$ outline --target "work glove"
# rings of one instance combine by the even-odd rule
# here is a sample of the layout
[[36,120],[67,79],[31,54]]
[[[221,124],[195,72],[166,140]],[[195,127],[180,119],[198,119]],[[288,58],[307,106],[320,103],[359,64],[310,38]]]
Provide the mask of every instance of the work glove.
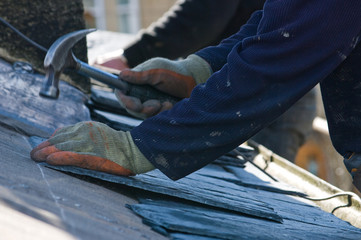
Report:
[[[130,70],[126,69],[120,72],[119,77],[121,79],[134,84],[148,84],[161,91],[173,96],[180,98],[185,98],[189,97],[194,87],[199,84],[206,82],[212,73],[210,65],[201,57],[192,54],[183,60],[170,60],[163,58],[153,58],[141,64]],[[161,101],[157,99],[150,99],[142,103],[138,98],[126,95],[116,89],[115,94],[121,105],[123,107],[132,115],[139,118],[144,119],[157,114],[162,111],[170,109],[173,105],[170,101]]]
[[81,122],[71,126],[65,127],[58,130],[48,139],[33,149],[30,154],[33,160],[39,162],[45,162],[52,165],[69,165],[119,175],[123,175],[128,176],[143,173],[154,169],[154,166],[147,160],[134,143],[129,132],[117,131],[104,124],[96,122]]
[[361,154],[354,153],[344,158],[344,163],[347,169],[350,173],[352,177],[353,181],[353,185],[361,192]]

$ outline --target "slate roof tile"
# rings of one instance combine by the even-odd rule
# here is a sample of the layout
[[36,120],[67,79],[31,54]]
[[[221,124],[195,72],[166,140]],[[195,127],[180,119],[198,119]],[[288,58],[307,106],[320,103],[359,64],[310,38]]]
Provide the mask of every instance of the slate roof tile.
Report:
[[[59,239],[192,239],[196,240],[213,239],[356,239],[361,237],[361,230],[327,212],[323,211],[312,202],[303,198],[306,194],[302,191],[277,180],[254,165],[252,159],[260,154],[254,150],[238,148],[239,155],[230,153],[202,169],[176,182],[168,179],[157,170],[133,177],[123,177],[72,167],[59,167],[34,163],[29,156],[31,148],[58,127],[91,118],[105,122],[117,129],[128,130],[140,123],[128,117],[104,111],[104,101],[92,96],[91,101],[86,103],[87,97],[68,85],[61,84],[61,98],[57,101],[42,99],[37,95],[42,79],[41,75],[26,73],[16,73],[8,63],[0,60],[0,80],[5,87],[0,92],[0,165],[0,211],[8,215],[0,214],[0,233],[7,238],[48,239],[49,235]],[[85,104],[93,109],[87,110]],[[39,137],[28,137],[35,134]]]

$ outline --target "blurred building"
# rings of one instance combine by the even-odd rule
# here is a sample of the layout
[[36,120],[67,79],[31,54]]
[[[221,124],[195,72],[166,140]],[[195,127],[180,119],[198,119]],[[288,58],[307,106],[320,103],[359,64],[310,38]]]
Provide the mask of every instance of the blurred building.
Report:
[[175,0],[83,0],[84,4],[86,22],[88,27],[111,31],[127,33],[137,33],[142,28],[146,28],[150,24],[161,16],[177,1]]

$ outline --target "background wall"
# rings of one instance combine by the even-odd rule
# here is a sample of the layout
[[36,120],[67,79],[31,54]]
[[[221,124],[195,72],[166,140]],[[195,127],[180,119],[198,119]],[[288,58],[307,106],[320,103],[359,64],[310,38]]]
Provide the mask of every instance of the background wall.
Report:
[[145,28],[164,14],[177,0],[83,0],[85,12],[85,17],[88,27],[94,27],[98,29],[126,33],[137,33],[141,28]]

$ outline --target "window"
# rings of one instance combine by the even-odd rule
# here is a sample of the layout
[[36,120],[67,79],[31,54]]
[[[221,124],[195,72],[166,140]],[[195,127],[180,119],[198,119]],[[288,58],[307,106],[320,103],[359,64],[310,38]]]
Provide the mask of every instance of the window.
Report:
[[118,31],[122,32],[131,33],[135,33],[140,29],[139,18],[139,1],[137,0],[117,0],[117,11],[118,27]]
[[83,0],[85,12],[85,16],[87,27],[94,27],[98,29],[128,33],[136,33],[140,28],[139,5],[139,0]]

